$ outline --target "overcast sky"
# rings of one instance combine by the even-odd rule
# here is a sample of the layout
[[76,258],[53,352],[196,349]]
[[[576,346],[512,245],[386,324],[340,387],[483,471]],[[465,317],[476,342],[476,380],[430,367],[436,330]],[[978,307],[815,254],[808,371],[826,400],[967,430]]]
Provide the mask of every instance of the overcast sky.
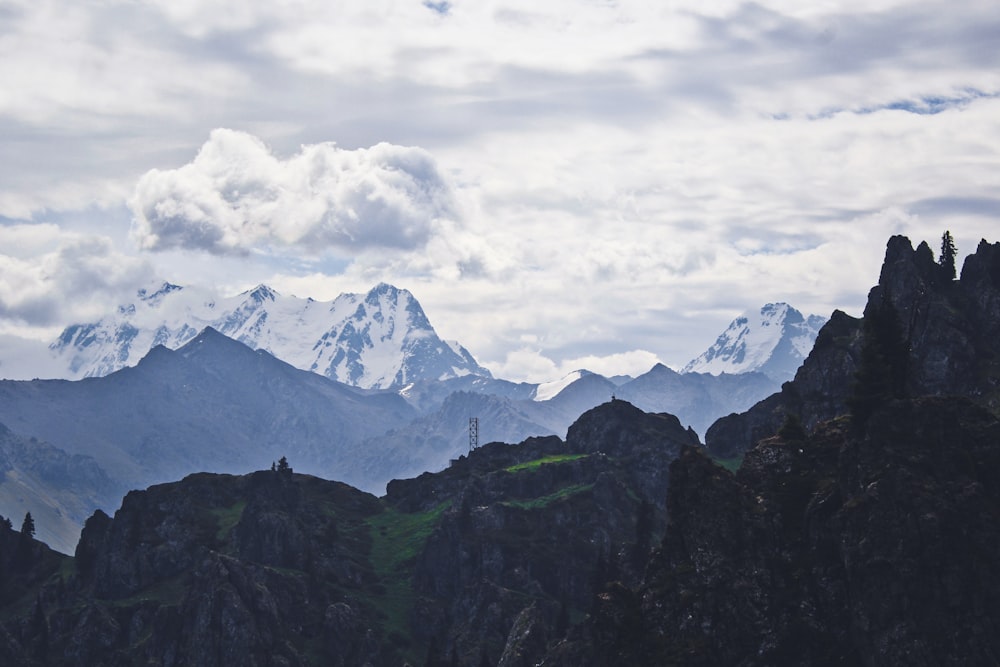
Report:
[[283,293],[325,300],[387,281],[413,291],[442,337],[458,340],[499,377],[539,381],[582,367],[607,374],[644,372],[657,360],[678,368],[703,351],[739,312],[778,300],[824,316],[836,308],[858,315],[892,233],[939,247],[942,231],[950,228],[964,257],[981,238],[1000,241],[1000,15],[995,0],[762,2],[375,0],[218,3],[207,0],[0,0],[0,341],[8,358],[24,339],[50,341],[68,323],[97,319],[154,279],[215,288],[227,296],[264,282]]

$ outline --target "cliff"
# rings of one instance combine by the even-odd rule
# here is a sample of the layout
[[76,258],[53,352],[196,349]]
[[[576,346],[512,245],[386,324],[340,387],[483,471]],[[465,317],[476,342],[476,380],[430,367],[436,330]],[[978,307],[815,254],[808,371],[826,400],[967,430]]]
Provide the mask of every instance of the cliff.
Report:
[[781,391],[765,399],[746,412],[721,418],[707,430],[705,440],[710,452],[725,458],[737,456],[751,448],[757,440],[774,435],[788,415],[794,415],[808,428],[847,413],[866,338],[863,320],[883,322],[883,328],[893,328],[894,345],[900,352],[894,363],[894,394],[900,397],[964,395],[998,415],[1000,410],[1000,243],[981,242],[974,253],[966,258],[959,280],[953,280],[936,261],[926,242],[914,249],[908,238],[896,235],[889,240],[878,284],[870,290],[862,321],[836,310],[819,334],[814,347],[791,381],[783,385]]
[[598,596],[601,602],[579,638],[554,648],[546,665],[928,665],[992,664],[1000,653],[1000,579],[991,556],[1000,546],[1000,484],[993,473],[1000,462],[1000,423],[991,413],[963,398],[932,398],[896,400],[878,409],[860,434],[845,419],[825,423],[804,440],[767,439],[749,452],[735,477],[694,449],[688,447],[672,467],[668,529],[638,588],[610,586]]
[[531,439],[520,445],[492,443],[463,456],[443,472],[391,483],[383,500],[341,484],[279,469],[240,476],[200,473],[176,482],[129,493],[113,518],[97,511],[87,522],[74,556],[56,570],[43,568],[40,554],[26,568],[40,572],[0,598],[1,662],[30,665],[358,665],[447,664],[451,657],[463,664],[518,664],[516,656],[536,655],[586,613],[598,587],[611,578],[638,585],[646,556],[664,531],[668,466],[684,447],[701,445],[672,415],[649,415],[620,400],[585,413],[570,430],[566,443],[556,437]]

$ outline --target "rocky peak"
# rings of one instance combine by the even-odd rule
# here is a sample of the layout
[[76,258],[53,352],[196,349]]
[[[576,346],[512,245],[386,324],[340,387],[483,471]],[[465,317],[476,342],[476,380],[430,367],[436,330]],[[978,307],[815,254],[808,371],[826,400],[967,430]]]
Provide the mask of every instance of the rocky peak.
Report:
[[[901,392],[909,396],[958,394],[966,396],[995,411],[1000,409],[1000,371],[981,361],[1000,356],[1000,251],[997,244],[981,242],[975,253],[967,258],[960,280],[954,281],[948,277],[925,242],[915,248],[905,236],[893,236],[888,242],[878,284],[870,291],[864,313],[870,324],[877,318],[893,331],[892,347],[898,350]],[[851,394],[866,335],[863,322],[837,312],[818,334],[816,344],[792,381],[784,385],[781,392],[762,401],[745,413],[721,418],[706,432],[706,442],[712,451],[732,455],[749,449],[757,439],[773,434],[788,414],[795,414],[808,427],[847,412],[847,399]]]
[[653,414],[645,413],[626,401],[615,399],[583,413],[568,429],[567,441],[573,450],[590,453],[601,452],[610,456],[623,457],[637,456],[648,449],[665,448],[677,453],[682,445],[700,445],[697,436],[689,429],[685,429],[676,416],[669,414]]
[[457,344],[446,344],[437,335],[416,298],[408,291],[382,282],[365,294],[343,294],[329,303],[282,295],[264,284],[230,298],[214,299],[195,288],[181,288],[165,284],[151,293],[141,292],[137,301],[94,323],[68,326],[49,349],[66,363],[70,378],[106,375],[127,366],[134,366],[155,344],[178,350],[208,325],[253,349],[264,350],[298,368],[322,374],[331,379],[369,389],[400,388],[415,381],[457,377],[469,374],[490,377],[489,371],[479,365],[468,351]]
[[662,544],[647,566],[644,584],[630,595],[604,593],[587,627],[590,633],[573,654],[577,665],[754,665],[911,664],[934,665],[989,664],[1000,647],[1000,581],[984,555],[1000,547],[1000,531],[995,523],[981,520],[1000,508],[1000,487],[990,472],[1000,463],[1000,424],[995,416],[964,398],[930,398],[895,400],[877,409],[861,433],[849,428],[845,419],[826,422],[809,436],[765,439],[749,453],[735,476],[725,472],[697,450],[687,447],[672,467],[669,501],[670,518]]
[[280,295],[267,285],[259,284],[252,290],[246,293],[248,298],[258,304],[265,302],[274,302]]
[[690,362],[682,369],[682,373],[733,373],[762,372],[778,382],[791,379],[810,348],[819,328],[826,319],[815,315],[806,316],[786,303],[767,303],[757,311],[748,310],[732,321],[728,327],[704,353]]

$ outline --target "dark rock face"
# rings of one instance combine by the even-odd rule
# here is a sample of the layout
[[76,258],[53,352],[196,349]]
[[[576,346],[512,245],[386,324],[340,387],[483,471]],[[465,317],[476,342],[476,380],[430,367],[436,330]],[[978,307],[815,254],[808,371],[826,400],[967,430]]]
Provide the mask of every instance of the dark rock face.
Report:
[[[611,579],[638,586],[645,560],[664,530],[669,464],[685,446],[699,446],[697,438],[671,415],[649,415],[622,401],[612,401],[582,416],[565,442],[556,437],[534,438],[516,446],[492,443],[458,459],[444,472],[392,482],[383,501],[344,485],[277,469],[240,476],[198,473],[179,482],[128,493],[114,519],[98,511],[87,521],[74,558],[57,574],[51,566],[0,600],[0,643],[6,640],[14,664],[64,665],[123,664],[194,665],[328,665],[477,664],[532,665],[590,609],[596,591]],[[41,551],[27,557],[29,565],[41,560]],[[47,654],[32,653],[44,643]]]
[[[894,322],[903,356],[900,366],[900,394],[905,396],[964,395],[1000,415],[1000,296],[1000,243],[981,242],[975,253],[967,258],[959,281],[948,278],[925,242],[914,249],[908,239],[897,235],[889,240],[878,285],[870,291],[865,311],[865,319],[877,316]],[[783,385],[782,391],[763,400],[745,413],[721,418],[706,432],[706,444],[712,453],[726,458],[747,451],[757,440],[774,434],[788,413],[797,416],[807,428],[846,413],[865,338],[861,321],[836,311],[820,332],[813,349],[792,381]]]
[[1000,650],[1000,578],[990,556],[1000,545],[1000,484],[993,473],[1000,462],[1000,420],[963,398],[930,398],[893,402],[878,411],[859,435],[842,420],[825,424],[804,441],[766,440],[750,451],[736,477],[726,473],[694,449],[687,449],[673,466],[669,499],[670,521],[660,551],[651,559],[643,585],[634,593],[608,590],[590,624],[590,637],[572,654],[579,664],[686,665],[763,665],[896,664],[937,665],[991,664]]
[[590,607],[597,588],[609,579],[622,579],[637,585],[652,536],[662,534],[669,464],[685,446],[699,446],[698,438],[671,415],[649,415],[623,401],[615,400],[587,412],[570,428],[565,443],[554,437],[531,439],[517,447],[490,444],[457,461],[447,472],[389,483],[387,501],[400,508],[418,508],[417,499],[452,500],[413,566],[413,587],[421,598],[422,632],[458,657],[459,664],[478,664],[484,653],[490,664],[536,665],[549,641],[561,638],[559,614],[581,614]]
[[[8,610],[34,599],[35,615],[0,624],[13,638],[11,654],[30,658],[4,664],[79,665],[157,664],[162,665],[203,665],[400,664],[394,646],[381,640],[374,607],[358,600],[376,596],[377,577],[365,556],[370,547],[368,519],[383,511],[378,499],[342,484],[282,471],[266,471],[244,476],[196,474],[180,482],[129,493],[113,519],[98,511],[86,523],[72,567],[55,574],[50,566],[48,581],[29,580],[17,595],[7,594],[3,601]],[[45,640],[47,654],[31,653],[31,647]]]

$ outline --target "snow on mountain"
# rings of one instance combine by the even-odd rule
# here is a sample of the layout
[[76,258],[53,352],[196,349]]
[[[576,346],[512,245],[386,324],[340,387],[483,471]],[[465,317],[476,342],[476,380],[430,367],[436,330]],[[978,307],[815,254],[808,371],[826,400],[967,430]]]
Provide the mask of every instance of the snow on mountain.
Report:
[[552,399],[564,390],[569,385],[585,376],[594,374],[590,371],[582,369],[570,373],[558,380],[538,384],[533,396],[533,400],[538,401],[546,401]]
[[701,355],[684,366],[682,373],[734,374],[758,371],[780,381],[791,379],[797,369],[810,351],[821,326],[826,322],[826,318],[815,315],[805,317],[797,310],[786,303],[771,303],[764,306],[758,311],[749,310],[737,317],[709,348]]
[[134,303],[121,306],[116,313],[89,324],[70,325],[49,348],[64,362],[68,379],[106,375],[121,368],[134,365],[156,344],[176,350],[208,326],[254,349],[264,350],[293,365],[357,387],[378,389],[401,387],[416,380],[452,378],[470,374],[489,377],[489,371],[479,365],[468,351],[456,343],[447,343],[439,338],[411,292],[382,283],[365,294],[342,294],[330,303],[282,295],[264,285],[227,299],[215,299],[205,291],[165,284],[154,290],[140,290]]

